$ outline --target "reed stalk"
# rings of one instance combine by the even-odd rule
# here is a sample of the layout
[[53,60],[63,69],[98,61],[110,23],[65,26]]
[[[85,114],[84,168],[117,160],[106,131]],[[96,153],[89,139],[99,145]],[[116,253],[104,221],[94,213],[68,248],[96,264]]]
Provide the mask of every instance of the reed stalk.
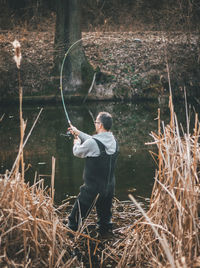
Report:
[[15,52],[14,58],[18,72],[18,79],[19,97],[19,108],[20,126],[20,147],[19,145],[20,156],[17,163],[16,168],[19,169],[19,162],[21,162],[21,166],[22,178],[24,178],[24,167],[23,154],[23,150],[21,150],[21,148],[23,144],[23,140],[24,136],[25,126],[24,121],[22,115],[22,103],[23,93],[21,83],[20,69],[22,56],[21,53],[21,46],[18,40],[14,40],[14,41],[12,44],[14,48],[14,54]]
[[2,121],[5,115],[4,113],[0,118],[0,123]]
[[51,183],[51,190],[52,204],[54,203],[54,195],[55,189],[54,188],[55,174],[55,161],[56,163],[55,157],[52,157],[52,168]]

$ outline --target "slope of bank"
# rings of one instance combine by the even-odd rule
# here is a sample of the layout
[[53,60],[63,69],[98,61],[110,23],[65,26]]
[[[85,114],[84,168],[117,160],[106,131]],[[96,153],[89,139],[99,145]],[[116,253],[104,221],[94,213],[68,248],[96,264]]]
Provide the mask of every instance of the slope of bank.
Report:
[[[185,86],[189,95],[198,97],[198,91],[200,84],[200,72],[199,37],[198,33],[167,32],[95,32],[83,33],[83,46],[87,56],[97,73],[93,89],[87,99],[134,99],[138,97],[152,98],[156,98],[160,95],[168,95],[168,83],[167,62],[169,69],[174,96],[181,96]],[[53,74],[54,36],[53,25],[50,24],[47,31],[28,31],[20,29],[10,32],[0,32],[0,71],[1,75],[0,86],[0,99],[14,98],[18,98],[18,75],[13,57],[12,43],[16,37],[20,41],[22,51],[21,78],[25,100],[46,100],[46,101],[59,99],[60,94],[59,89],[59,75]],[[78,95],[71,96],[68,92],[64,92],[67,99],[73,98],[76,100],[81,97]]]

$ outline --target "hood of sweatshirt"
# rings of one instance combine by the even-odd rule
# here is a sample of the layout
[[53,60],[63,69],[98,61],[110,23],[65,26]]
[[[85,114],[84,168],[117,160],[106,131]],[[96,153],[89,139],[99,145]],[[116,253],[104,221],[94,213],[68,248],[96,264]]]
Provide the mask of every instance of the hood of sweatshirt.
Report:
[[104,144],[106,151],[106,153],[111,154],[113,154],[116,150],[116,141],[113,134],[111,133],[113,132],[102,132],[97,134],[96,134],[92,136],[94,138],[98,140]]

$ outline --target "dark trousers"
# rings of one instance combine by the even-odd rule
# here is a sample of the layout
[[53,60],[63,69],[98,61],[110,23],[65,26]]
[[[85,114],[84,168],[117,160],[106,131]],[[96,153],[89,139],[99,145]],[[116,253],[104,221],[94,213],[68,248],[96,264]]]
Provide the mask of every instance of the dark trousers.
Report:
[[98,219],[99,231],[102,232],[112,229],[112,224],[111,220],[112,214],[111,209],[112,205],[113,191],[114,187],[111,186],[106,189],[106,191],[97,191],[93,189],[95,188],[90,188],[85,185],[83,185],[80,189],[80,194],[79,194],[69,217],[68,227],[75,231],[77,230],[80,223],[81,219],[84,220],[87,216],[93,206],[95,201],[97,202],[95,203]]

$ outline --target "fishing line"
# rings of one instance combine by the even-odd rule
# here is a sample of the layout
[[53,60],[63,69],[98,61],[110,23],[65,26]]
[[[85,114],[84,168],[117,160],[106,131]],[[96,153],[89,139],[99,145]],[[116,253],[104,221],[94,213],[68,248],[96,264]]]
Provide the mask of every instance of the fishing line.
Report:
[[[62,84],[63,76],[63,70],[65,61],[69,53],[75,45],[76,45],[83,40],[92,39],[90,38],[95,38],[95,36],[91,36],[89,37],[85,37],[78,40],[71,45],[65,54],[63,58],[62,65],[61,64],[60,79],[60,85],[61,97],[64,110],[67,121],[70,126],[71,124],[71,123],[68,112],[67,113],[66,105],[64,100],[63,89],[63,82]],[[91,92],[94,82],[96,74],[95,72],[92,83],[88,91],[88,93],[85,98],[83,102],[85,102],[86,99],[88,94]],[[117,40],[120,38],[103,37],[101,38],[109,39],[113,39]]]

